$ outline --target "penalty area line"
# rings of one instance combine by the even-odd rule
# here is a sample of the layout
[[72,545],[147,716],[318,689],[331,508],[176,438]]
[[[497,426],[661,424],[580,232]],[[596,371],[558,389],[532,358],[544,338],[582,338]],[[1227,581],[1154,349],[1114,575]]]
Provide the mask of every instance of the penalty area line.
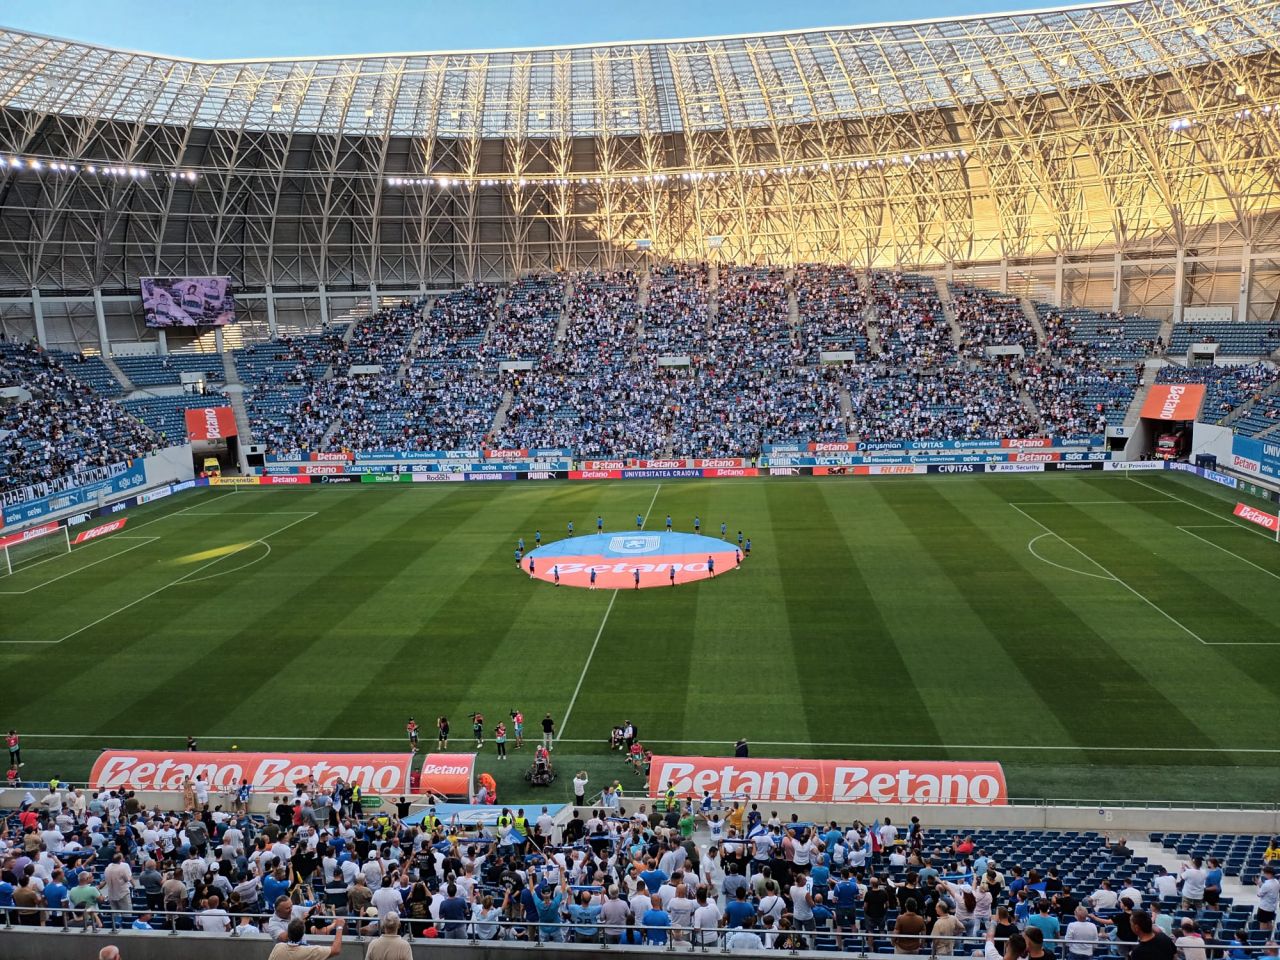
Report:
[[[560,730],[555,742],[559,742],[568,723],[577,699],[604,630],[616,600],[619,591],[615,589],[611,597],[581,672],[562,721]],[[662,486],[658,482],[650,503],[642,519],[641,530],[645,527]]]

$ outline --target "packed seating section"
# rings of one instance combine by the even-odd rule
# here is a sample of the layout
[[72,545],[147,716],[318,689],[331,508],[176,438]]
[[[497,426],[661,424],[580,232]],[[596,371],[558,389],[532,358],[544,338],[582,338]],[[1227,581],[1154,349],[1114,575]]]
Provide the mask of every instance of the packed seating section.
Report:
[[[560,824],[547,815],[485,827],[452,827],[430,817],[412,826],[402,822],[409,805],[371,814],[355,805],[351,788],[340,781],[331,790],[305,784],[273,798],[270,815],[246,813],[237,795],[221,806],[202,783],[189,784],[178,807],[145,809],[131,793],[36,788],[20,810],[7,811],[0,839],[0,916],[20,926],[110,926],[283,938],[290,918],[305,917],[310,933],[366,933],[388,911],[403,917],[414,937],[572,942],[616,943],[619,926],[635,926],[638,942],[666,948],[691,936],[671,928],[708,930],[703,946],[745,945],[728,939],[746,928],[769,947],[880,954],[978,955],[989,923],[997,939],[1038,929],[1048,950],[1075,960],[1125,958],[1136,942],[1128,910],[1149,914],[1155,927],[1179,936],[1184,922],[1196,925],[1194,944],[1211,956],[1252,957],[1275,937],[1261,908],[1226,894],[1223,877],[1260,883],[1277,848],[1269,837],[1214,833],[1151,833],[1147,839],[1168,852],[1158,863],[1135,854],[1126,841],[1095,832],[1018,829],[938,830],[920,823],[785,820],[754,804],[682,804],[659,813],[660,803],[582,809]],[[1082,906],[1092,932],[1067,931]],[[714,908],[695,919],[694,891]],[[42,892],[36,901],[13,897],[35,885]],[[103,891],[89,897],[68,893],[87,884]],[[602,910],[603,902],[620,896],[624,910]],[[463,896],[460,908],[445,905],[457,890]],[[949,915],[961,924],[934,927]]]
[[[1036,304],[1042,337],[1017,298],[961,284],[951,285],[946,310],[933,277],[814,264],[793,268],[676,263],[631,270],[530,275],[510,285],[473,284],[443,295],[379,309],[345,331],[288,337],[232,351],[254,439],[276,453],[304,449],[476,448],[487,443],[509,448],[570,447],[585,457],[754,454],[770,442],[1096,436],[1124,419],[1140,384],[1143,360],[1161,350],[1159,321]],[[1245,433],[1260,434],[1280,424],[1276,368],[1261,361],[1244,367],[1166,368],[1161,381],[1181,377],[1210,386],[1205,411]],[[113,357],[135,387],[166,392],[192,371],[216,386],[226,377],[219,354]],[[211,393],[200,397],[134,396],[111,410],[131,412],[152,429],[127,436],[125,450],[180,436],[183,409],[227,401]],[[1264,324],[1187,324],[1174,327],[1174,352],[1192,336],[1260,351],[1280,346],[1280,329]],[[100,358],[50,354],[48,360],[99,397],[120,399],[125,389]],[[1019,345],[1024,355],[986,357],[985,347]],[[68,469],[70,461],[20,470],[23,476]],[[830,352],[853,353],[853,362],[822,363]],[[532,364],[532,369],[500,370],[512,361]],[[10,434],[8,463],[19,460]]]

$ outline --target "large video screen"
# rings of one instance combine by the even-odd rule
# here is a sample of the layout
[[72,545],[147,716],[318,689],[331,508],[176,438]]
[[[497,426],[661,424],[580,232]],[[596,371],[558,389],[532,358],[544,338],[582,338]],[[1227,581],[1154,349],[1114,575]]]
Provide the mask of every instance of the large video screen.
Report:
[[235,321],[235,304],[230,277],[142,277],[140,281],[146,326],[157,328],[212,326],[224,325]]

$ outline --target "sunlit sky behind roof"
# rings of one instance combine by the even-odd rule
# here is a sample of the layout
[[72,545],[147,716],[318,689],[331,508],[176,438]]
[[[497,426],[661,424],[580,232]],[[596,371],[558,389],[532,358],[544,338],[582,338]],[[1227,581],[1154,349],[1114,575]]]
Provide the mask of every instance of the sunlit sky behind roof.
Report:
[[3,26],[103,45],[199,59],[225,59],[517,47],[708,36],[1004,12],[1037,6],[1009,0],[899,0],[893,3],[843,2],[820,0],[787,3],[776,0],[637,0],[631,3],[594,0],[395,0],[219,0],[215,3],[187,3],[164,0],[57,0],[47,3],[8,4],[0,16]]

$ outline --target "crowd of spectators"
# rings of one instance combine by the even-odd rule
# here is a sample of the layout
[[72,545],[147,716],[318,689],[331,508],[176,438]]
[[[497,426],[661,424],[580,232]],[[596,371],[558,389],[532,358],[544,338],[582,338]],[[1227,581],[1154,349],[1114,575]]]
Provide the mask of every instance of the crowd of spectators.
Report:
[[857,369],[850,379],[849,390],[852,403],[852,433],[867,441],[910,440],[944,438],[965,440],[1019,438],[1039,435],[1036,419],[1022,402],[1017,385],[1005,369],[992,364],[978,369],[944,367],[928,370],[899,371],[886,366],[868,366]]
[[1258,362],[1249,364],[1219,364],[1187,367],[1175,364],[1165,364],[1157,373],[1156,382],[1164,384],[1202,384],[1206,386],[1206,393],[1200,416],[1218,423],[1246,403],[1259,398],[1280,379],[1280,370],[1270,364]]
[[[1279,885],[1271,862],[1251,866],[1258,906],[1222,938],[1223,870],[1194,856],[1174,872],[1136,860],[1124,840],[1060,834],[1062,849],[1028,863],[977,843],[972,835],[928,832],[922,823],[806,823],[763,814],[755,803],[676,800],[584,810],[559,823],[544,808],[535,817],[509,807],[487,828],[443,823],[429,811],[410,826],[405,798],[373,817],[362,811],[358,792],[340,780],[322,789],[312,780],[272,799],[269,817],[247,815],[251,789],[243,783],[227,813],[201,778],[185,783],[181,809],[146,808],[129,791],[63,792],[54,784],[41,801],[29,793],[14,828],[0,831],[0,913],[19,926],[127,926],[137,931],[173,929],[300,943],[307,937],[356,933],[377,938],[369,956],[402,957],[408,950],[388,943],[404,930],[423,938],[721,947],[727,950],[831,948],[941,957],[967,954],[982,943],[987,959],[1116,956],[1148,960],[1197,959],[1220,952],[1236,960],[1275,955],[1274,926]],[[1153,936],[1168,939],[1144,951]]]
[[952,285],[952,309],[962,332],[962,348],[968,357],[983,358],[986,347],[1003,346],[1021,346],[1028,355],[1036,348],[1037,340],[1036,333],[1023,309],[1019,297],[999,294],[970,286]]
[[933,279],[911,274],[875,272],[872,276],[872,287],[882,359],[908,369],[928,368],[957,363],[958,359],[952,329],[946,318]]
[[650,275],[646,303],[642,311],[642,337],[640,348],[647,356],[703,354],[709,318],[709,269],[706,263],[680,263],[653,267]]
[[866,317],[868,298],[860,283],[858,272],[846,266],[818,264],[802,264],[795,268],[794,285],[806,363],[818,364],[822,352],[856,352],[861,360],[866,358],[868,343]]
[[67,372],[56,358],[37,346],[0,342],[0,387],[17,387],[28,392],[31,398],[0,405],[0,491],[13,491],[34,486],[36,495],[75,485],[75,473],[150,454],[160,445],[158,439],[137,419],[113,401],[99,396]]
[[491,326],[481,354],[488,368],[495,369],[499,360],[542,360],[550,355],[554,337],[564,309],[565,282],[561,276],[553,274],[537,274],[521,279],[510,287],[500,311]]

